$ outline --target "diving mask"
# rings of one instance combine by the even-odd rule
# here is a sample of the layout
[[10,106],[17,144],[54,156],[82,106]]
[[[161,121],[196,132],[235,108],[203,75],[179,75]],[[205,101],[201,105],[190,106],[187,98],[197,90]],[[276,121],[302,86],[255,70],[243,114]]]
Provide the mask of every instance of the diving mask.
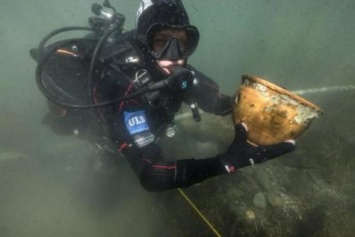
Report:
[[161,60],[169,60],[173,61],[181,59],[185,59],[193,53],[197,47],[199,39],[199,33],[196,27],[193,26],[177,27],[161,24],[154,24],[147,32],[147,36],[146,38],[148,47],[152,56],[156,59]]

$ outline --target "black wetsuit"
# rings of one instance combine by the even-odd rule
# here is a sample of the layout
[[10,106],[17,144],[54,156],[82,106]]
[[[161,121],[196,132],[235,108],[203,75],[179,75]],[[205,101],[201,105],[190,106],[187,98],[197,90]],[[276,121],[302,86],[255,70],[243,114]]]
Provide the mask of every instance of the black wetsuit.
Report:
[[[231,110],[231,98],[220,93],[216,83],[189,65],[184,66],[192,71],[197,83],[189,89],[184,90],[180,88],[164,88],[155,92],[151,92],[108,106],[97,109],[97,113],[116,147],[117,151],[124,155],[139,178],[143,187],[149,191],[161,191],[181,187],[186,187],[212,177],[227,172],[218,158],[173,160],[173,158],[165,159],[161,155],[161,148],[155,143],[155,139],[159,136],[159,132],[174,120],[174,116],[184,102],[188,104],[196,102],[199,108],[206,112],[221,115],[229,114]],[[144,48],[136,39],[136,33],[132,31],[124,34],[121,40],[110,46],[104,46],[98,61],[98,72],[92,87],[92,100],[96,103],[115,99],[135,92],[141,88],[139,78],[146,74],[152,84],[168,77],[161,72]],[[79,114],[76,110],[72,114]]]

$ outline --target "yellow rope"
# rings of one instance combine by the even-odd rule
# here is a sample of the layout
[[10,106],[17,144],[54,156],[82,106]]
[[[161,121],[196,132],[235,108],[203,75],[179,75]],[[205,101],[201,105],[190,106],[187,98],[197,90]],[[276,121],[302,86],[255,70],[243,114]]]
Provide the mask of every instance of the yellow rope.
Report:
[[215,234],[217,237],[221,237],[221,235],[219,233],[205,217],[198,209],[185,193],[179,188],[178,190],[180,193],[192,207],[202,219],[209,227]]

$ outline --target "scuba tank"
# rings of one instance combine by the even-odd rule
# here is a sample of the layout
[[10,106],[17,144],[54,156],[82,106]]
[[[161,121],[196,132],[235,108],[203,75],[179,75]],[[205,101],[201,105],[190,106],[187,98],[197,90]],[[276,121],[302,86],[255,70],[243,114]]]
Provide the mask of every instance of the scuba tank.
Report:
[[[102,6],[96,3],[92,5],[91,10],[94,15],[88,19],[90,27],[66,27],[55,30],[42,39],[38,47],[30,50],[30,55],[37,61],[36,76],[37,86],[45,97],[50,101],[58,105],[74,109],[91,109],[106,106],[132,98],[151,91],[159,90],[164,87],[175,87],[177,83],[188,87],[192,84],[193,78],[192,74],[188,69],[182,68],[176,70],[173,75],[164,80],[149,84],[132,93],[113,100],[101,102],[94,102],[92,95],[92,90],[95,79],[101,77],[99,69],[104,67],[99,59],[100,54],[102,54],[103,46],[110,48],[110,45],[114,46],[117,41],[124,35],[124,28],[125,16],[117,11],[111,5],[108,0],[105,0]],[[91,32],[82,38],[62,40],[46,47],[46,43],[54,36],[67,31],[87,31]]]
[[[36,76],[37,85],[41,92],[49,101],[62,106],[77,109],[86,109],[94,107],[91,97],[92,86],[94,74],[94,68],[98,61],[98,57],[101,51],[103,44],[112,44],[122,35],[124,28],[125,17],[116,11],[110,4],[108,0],[106,0],[102,6],[96,3],[92,5],[91,9],[94,16],[89,18],[89,23],[90,27],[66,27],[55,30],[42,39],[37,49],[30,49],[30,55],[37,61]],[[46,43],[53,37],[61,33],[70,31],[87,31],[91,32],[82,38],[62,40],[46,47]]]

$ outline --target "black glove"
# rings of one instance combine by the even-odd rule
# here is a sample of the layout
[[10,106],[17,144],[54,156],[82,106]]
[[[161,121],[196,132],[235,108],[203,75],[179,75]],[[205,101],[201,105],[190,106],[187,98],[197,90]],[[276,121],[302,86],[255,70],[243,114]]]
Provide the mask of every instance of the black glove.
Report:
[[247,129],[245,124],[237,124],[235,127],[235,137],[233,142],[228,149],[224,154],[218,156],[228,172],[232,172],[237,169],[256,164],[264,162],[275,158],[290,151],[294,150],[295,146],[294,141],[292,140],[273,145],[267,146],[258,146],[252,145],[247,142]]

